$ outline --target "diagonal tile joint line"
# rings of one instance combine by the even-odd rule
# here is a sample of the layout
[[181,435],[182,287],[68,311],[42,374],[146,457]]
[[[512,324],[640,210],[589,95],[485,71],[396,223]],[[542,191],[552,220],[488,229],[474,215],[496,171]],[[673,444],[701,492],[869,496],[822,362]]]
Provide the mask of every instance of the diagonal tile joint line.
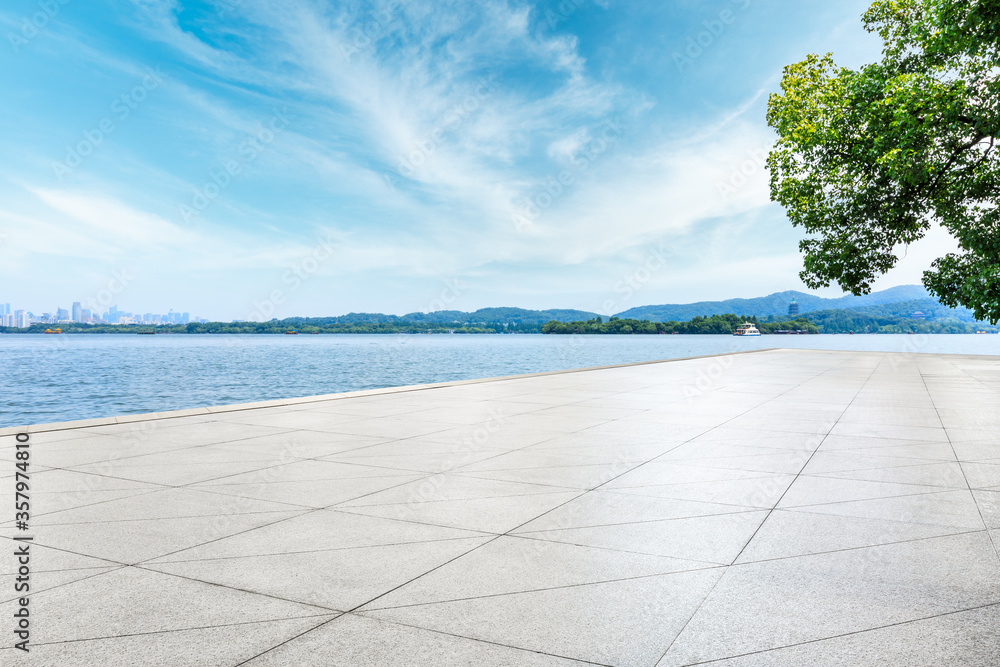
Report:
[[986,516],[980,503],[973,491],[962,461],[955,450],[954,443],[941,416],[932,392],[927,384],[927,375],[920,371],[921,380],[930,399],[934,409],[934,413],[946,436],[954,457],[957,462],[966,486],[979,514],[980,519],[982,522],[987,536],[996,555],[1000,560],[1000,550],[989,528],[989,524],[986,520]]
[[689,663],[684,667],[693,667],[697,665],[708,665],[756,655],[763,655],[785,649],[816,644],[826,641],[847,637],[863,635],[867,633],[891,628],[895,628],[930,620],[970,612],[1000,607],[1000,603],[990,603],[981,605],[944,612],[937,614],[862,629],[850,632],[846,632],[810,640],[783,645],[761,650],[748,652],[716,659]]
[[[829,429],[822,437],[816,447],[804,463],[795,477],[765,516],[750,537],[730,564],[734,564],[753,540],[771,515],[781,500],[808,465],[829,434]],[[700,603],[693,611],[684,624],[661,655],[657,663],[661,662],[677,640],[684,632],[691,621],[699,612],[725,576],[725,573],[717,579]],[[874,375],[884,359],[883,355],[854,396],[848,406],[844,408],[834,425],[838,422],[857,398]]]

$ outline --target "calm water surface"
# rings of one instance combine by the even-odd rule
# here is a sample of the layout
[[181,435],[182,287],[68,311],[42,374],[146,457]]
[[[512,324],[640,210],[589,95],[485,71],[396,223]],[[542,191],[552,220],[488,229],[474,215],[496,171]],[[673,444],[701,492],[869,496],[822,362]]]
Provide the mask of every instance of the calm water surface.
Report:
[[0,367],[4,377],[0,399],[0,426],[71,420],[322,394],[347,391],[674,358],[773,347],[930,353],[1000,354],[1000,335],[864,335],[768,336],[747,339],[719,336],[369,335],[155,335],[12,335],[0,335]]

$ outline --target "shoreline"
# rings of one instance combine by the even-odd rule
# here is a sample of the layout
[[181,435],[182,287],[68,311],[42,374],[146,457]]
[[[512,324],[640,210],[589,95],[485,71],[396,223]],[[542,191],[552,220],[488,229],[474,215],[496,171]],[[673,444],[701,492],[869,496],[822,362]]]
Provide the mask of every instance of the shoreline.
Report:
[[[407,331],[355,332],[323,331],[315,333],[306,333],[300,332],[294,335],[331,335],[335,336],[352,335],[370,335],[374,336],[405,335],[421,336],[426,335],[457,335],[480,336],[492,335],[503,336],[515,335],[520,336],[585,336],[592,337],[677,335],[686,336],[733,336],[733,334],[717,333],[695,333],[673,334],[636,332],[630,333],[605,333],[587,332],[559,333],[475,331],[450,331],[415,332]],[[17,336],[88,335],[143,335],[154,334],[158,335],[209,336],[281,336],[290,334],[279,332],[230,332],[220,333],[196,331],[192,332],[178,331],[149,332],[135,331],[84,331],[72,330],[56,334],[41,332],[0,332],[0,336],[7,335]],[[950,336],[999,335],[1000,331],[992,332],[870,332],[847,333],[843,332],[789,333],[761,333],[761,337],[774,336],[894,336],[903,335]]]

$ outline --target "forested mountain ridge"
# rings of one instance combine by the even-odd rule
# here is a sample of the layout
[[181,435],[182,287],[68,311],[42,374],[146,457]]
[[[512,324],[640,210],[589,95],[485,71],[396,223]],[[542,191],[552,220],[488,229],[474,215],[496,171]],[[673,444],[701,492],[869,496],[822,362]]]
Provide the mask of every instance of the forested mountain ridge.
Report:
[[920,285],[904,285],[862,296],[847,295],[839,298],[825,298],[798,291],[784,291],[762,297],[716,301],[707,301],[685,304],[666,304],[635,307],[617,314],[618,318],[648,319],[652,321],[686,321],[698,316],[732,313],[744,313],[764,317],[772,316],[787,317],[790,303],[795,300],[799,307],[799,314],[822,310],[846,309],[912,301],[922,299],[929,299],[937,304]]

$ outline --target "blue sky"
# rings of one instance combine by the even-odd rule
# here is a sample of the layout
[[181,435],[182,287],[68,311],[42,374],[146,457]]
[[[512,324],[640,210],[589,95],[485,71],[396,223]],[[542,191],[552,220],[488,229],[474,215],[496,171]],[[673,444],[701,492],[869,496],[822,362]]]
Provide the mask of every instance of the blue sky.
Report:
[[[833,51],[839,63],[854,66],[878,57],[878,42],[859,27],[867,2],[729,0],[685,1],[564,0],[560,2],[354,2],[223,0],[199,3],[174,0],[18,0],[4,3],[0,108],[6,121],[0,130],[0,300],[41,313],[73,302],[147,312],[178,310],[222,320],[371,311],[398,313],[504,305],[534,308],[567,307],[610,313],[645,304],[752,296],[801,287],[796,231],[769,198],[763,158],[773,138],[764,120],[767,96],[778,84],[782,67],[812,52]],[[915,282],[944,240],[933,238],[907,250],[907,258],[878,287]]]

